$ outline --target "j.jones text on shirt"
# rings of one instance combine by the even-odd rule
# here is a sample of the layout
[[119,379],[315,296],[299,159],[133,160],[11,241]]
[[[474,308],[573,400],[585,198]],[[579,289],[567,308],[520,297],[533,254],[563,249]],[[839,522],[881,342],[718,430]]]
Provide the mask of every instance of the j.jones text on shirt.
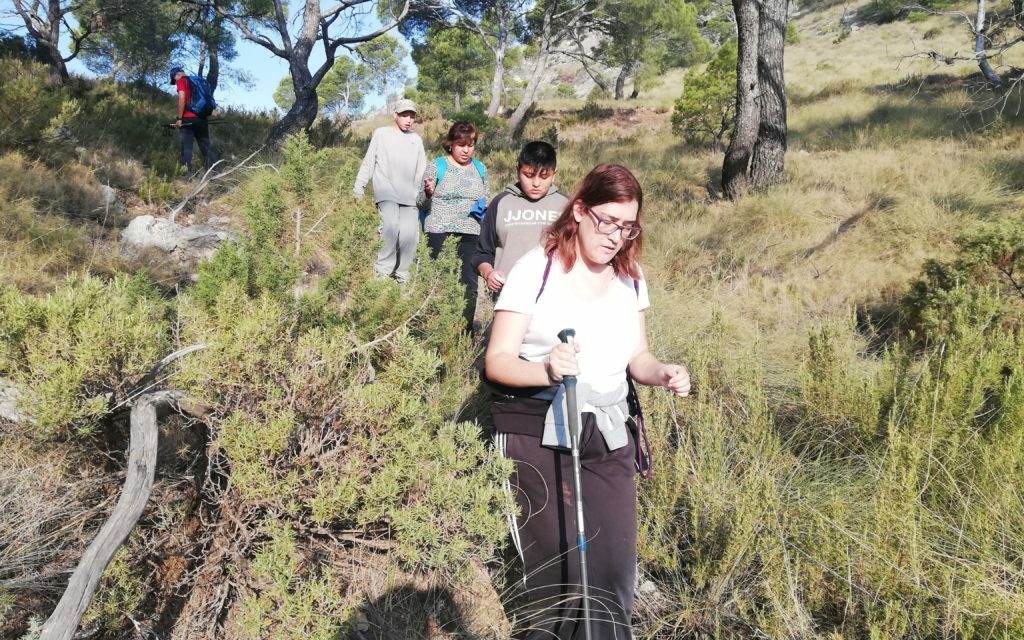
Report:
[[562,211],[551,210],[519,209],[506,212],[503,222],[506,224],[544,222],[550,223],[555,221],[560,215]]

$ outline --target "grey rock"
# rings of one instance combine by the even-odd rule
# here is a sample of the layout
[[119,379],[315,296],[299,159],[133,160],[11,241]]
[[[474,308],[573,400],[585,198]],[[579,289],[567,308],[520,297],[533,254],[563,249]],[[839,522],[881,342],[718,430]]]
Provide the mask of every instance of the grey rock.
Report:
[[99,189],[104,205],[112,205],[117,202],[118,196],[117,191],[108,185],[101,185]]
[[127,253],[147,249],[157,249],[177,258],[184,270],[194,272],[197,264],[202,260],[210,258],[222,242],[238,240],[237,234],[221,228],[204,224],[188,226],[183,226],[169,220],[143,214],[133,219],[121,233],[122,250]]
[[26,416],[18,410],[17,404],[19,393],[17,388],[8,379],[0,378],[0,420],[4,420],[14,423],[20,423],[26,421]]
[[98,188],[101,204],[95,210],[100,215],[94,217],[104,217],[103,213],[114,213],[118,215],[123,215],[127,210],[126,204],[119,196],[118,192],[108,185],[100,185]]
[[206,252],[212,253],[224,240],[237,240],[237,235],[230,231],[209,225],[194,225],[186,227],[166,219],[156,218],[150,215],[143,215],[133,219],[121,233],[121,242],[139,248],[155,247],[167,252],[184,251],[201,253]]
[[641,593],[647,595],[656,595],[660,594],[660,590],[658,588],[655,583],[650,580],[644,580],[639,586],[637,590]]

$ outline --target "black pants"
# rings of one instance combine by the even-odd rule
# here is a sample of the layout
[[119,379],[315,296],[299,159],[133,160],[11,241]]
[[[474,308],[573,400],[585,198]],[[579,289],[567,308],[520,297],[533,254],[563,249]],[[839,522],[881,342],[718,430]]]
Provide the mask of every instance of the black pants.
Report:
[[193,149],[193,140],[197,143],[207,168],[211,167],[215,160],[211,147],[209,132],[209,124],[205,118],[183,118],[180,130],[181,152],[181,164],[190,172]]
[[[570,452],[540,447],[540,437],[515,433],[499,433],[496,440],[503,454],[515,462],[516,470],[510,484],[520,511],[513,533],[524,563],[525,603],[509,612],[516,620],[515,637],[521,640],[584,640],[579,596],[580,587],[572,463]],[[591,413],[584,413],[581,441],[581,478],[587,551],[592,640],[631,639],[631,619],[636,575],[637,493],[633,442],[615,451],[609,451]],[[513,420],[534,419],[517,416]]]
[[457,241],[456,251],[461,263],[460,281],[465,287],[465,302],[464,315],[466,319],[468,328],[472,330],[472,325],[475,314],[478,285],[478,274],[471,261],[476,252],[479,236],[475,234],[447,233],[427,233],[427,244],[431,251],[432,258],[437,258],[441,251],[445,240],[450,237],[455,237]]

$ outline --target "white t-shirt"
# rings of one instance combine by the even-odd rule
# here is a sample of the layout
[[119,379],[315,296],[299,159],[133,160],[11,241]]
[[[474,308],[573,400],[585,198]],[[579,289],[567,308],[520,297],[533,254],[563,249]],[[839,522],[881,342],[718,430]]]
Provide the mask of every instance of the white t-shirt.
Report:
[[547,261],[543,247],[537,247],[523,256],[510,271],[495,307],[495,311],[510,311],[532,316],[519,355],[532,362],[545,361],[553,347],[559,342],[558,333],[566,328],[574,328],[580,349],[578,360],[580,370],[579,383],[588,383],[596,393],[609,393],[624,382],[626,368],[640,341],[639,312],[649,307],[648,290],[641,271],[638,289],[627,275],[615,279],[600,299],[585,301],[578,298],[571,289],[560,259],[553,258],[546,284],[539,300],[535,302],[544,280],[543,276]]

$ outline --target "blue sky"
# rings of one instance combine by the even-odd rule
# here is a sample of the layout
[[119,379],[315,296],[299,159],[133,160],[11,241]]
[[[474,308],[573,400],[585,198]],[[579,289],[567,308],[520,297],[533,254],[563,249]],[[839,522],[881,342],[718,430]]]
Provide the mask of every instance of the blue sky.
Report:
[[[287,63],[260,46],[245,40],[239,36],[237,42],[238,57],[229,65],[246,71],[254,80],[252,87],[245,87],[226,80],[217,88],[216,97],[220,105],[250,110],[270,110],[276,108],[272,96],[281,78],[288,74]],[[23,35],[25,30],[16,18],[4,17],[0,22],[0,29],[6,29]],[[92,75],[79,61],[75,60],[69,64],[69,71],[86,76]],[[372,109],[384,103],[384,95],[367,96],[367,106]],[[11,0],[0,0],[0,14],[6,14],[14,9]],[[322,47],[314,50],[312,64],[317,65],[323,60]],[[415,77],[415,67],[407,55],[405,64],[407,75]],[[409,44],[395,29],[388,33],[394,35],[409,49]],[[380,26],[372,17],[366,22],[374,29]],[[188,61],[182,61],[188,72],[195,72],[195,68],[189,68]],[[331,2],[324,0],[323,6],[334,6]],[[170,84],[162,87],[170,93]],[[344,50],[340,50],[339,55],[345,55]]]

